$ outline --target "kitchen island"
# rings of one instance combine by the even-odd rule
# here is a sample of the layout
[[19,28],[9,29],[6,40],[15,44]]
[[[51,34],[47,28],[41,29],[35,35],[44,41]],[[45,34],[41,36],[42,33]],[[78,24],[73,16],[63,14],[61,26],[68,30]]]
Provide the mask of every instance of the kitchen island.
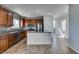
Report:
[[31,31],[27,31],[27,44],[51,44],[52,38],[51,37],[51,33],[53,32],[41,32]]

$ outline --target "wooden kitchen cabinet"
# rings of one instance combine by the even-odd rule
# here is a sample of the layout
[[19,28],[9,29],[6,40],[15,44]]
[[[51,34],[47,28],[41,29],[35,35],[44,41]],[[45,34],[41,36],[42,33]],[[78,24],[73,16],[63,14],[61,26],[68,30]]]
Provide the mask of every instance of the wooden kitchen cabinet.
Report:
[[22,18],[20,21],[20,27],[25,27],[25,20]]
[[29,23],[30,25],[31,21],[28,19],[23,19],[25,20],[25,24],[23,25],[28,26]]
[[13,13],[12,12],[8,12],[8,21],[7,19],[8,26],[13,26]]
[[[38,25],[36,24],[38,23],[43,23],[43,20],[41,19],[23,19],[22,22],[23,27],[28,26],[28,24]],[[24,22],[24,23],[23,24],[23,22]]]
[[20,33],[20,38],[21,40],[25,38],[26,36],[26,32],[24,31]]
[[4,8],[1,8],[0,6],[0,26],[9,27],[9,26],[13,26],[13,13],[9,11]]
[[25,27],[25,20],[23,18],[22,24],[23,22],[23,27]]
[[8,37],[8,43],[9,47],[16,43],[16,40],[14,35],[13,34],[9,34]]
[[0,26],[6,26],[7,24],[7,13],[8,13],[4,8],[0,8]]
[[16,43],[15,35],[11,34],[8,34],[0,36],[0,53],[1,53],[10,47],[14,44]]
[[[7,49],[12,46],[18,42],[20,41],[17,41],[17,40],[14,34],[7,34],[5,35],[0,36],[0,53],[1,53]],[[24,39],[25,37],[26,39],[26,33],[27,32],[23,31],[19,34],[18,35],[20,36],[20,40]],[[18,37],[18,39],[19,39],[19,38]]]
[[37,20],[36,19],[32,19],[31,22],[31,24],[36,25]]
[[0,53],[7,49],[8,47],[8,36],[6,35],[2,35],[4,36],[0,36]]

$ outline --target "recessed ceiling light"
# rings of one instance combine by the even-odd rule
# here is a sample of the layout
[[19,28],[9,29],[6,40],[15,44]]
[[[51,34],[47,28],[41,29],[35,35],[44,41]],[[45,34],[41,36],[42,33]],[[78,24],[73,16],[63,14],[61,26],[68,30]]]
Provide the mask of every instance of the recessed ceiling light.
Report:
[[48,15],[51,15],[49,12]]
[[39,10],[39,9],[37,9],[36,11],[38,14]]
[[27,13],[27,15],[30,15],[32,13]]

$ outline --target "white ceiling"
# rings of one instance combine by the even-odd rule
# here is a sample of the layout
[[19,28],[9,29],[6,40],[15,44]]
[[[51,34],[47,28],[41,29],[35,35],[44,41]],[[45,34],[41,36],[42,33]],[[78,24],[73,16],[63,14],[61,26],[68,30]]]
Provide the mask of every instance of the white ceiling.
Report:
[[21,15],[27,17],[34,17],[47,15],[51,15],[55,17],[57,17],[62,14],[65,13],[69,12],[68,11],[68,5],[66,4],[6,4],[2,5],[10,9],[15,12],[16,12]]

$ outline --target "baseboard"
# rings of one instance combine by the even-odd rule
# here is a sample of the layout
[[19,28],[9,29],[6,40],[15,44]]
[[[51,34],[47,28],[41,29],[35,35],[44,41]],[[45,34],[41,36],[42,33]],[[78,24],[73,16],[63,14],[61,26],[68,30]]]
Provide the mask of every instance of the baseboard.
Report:
[[53,45],[51,44],[26,44],[29,45]]
[[77,54],[79,54],[77,50],[76,50],[70,46],[67,48],[69,48]]

